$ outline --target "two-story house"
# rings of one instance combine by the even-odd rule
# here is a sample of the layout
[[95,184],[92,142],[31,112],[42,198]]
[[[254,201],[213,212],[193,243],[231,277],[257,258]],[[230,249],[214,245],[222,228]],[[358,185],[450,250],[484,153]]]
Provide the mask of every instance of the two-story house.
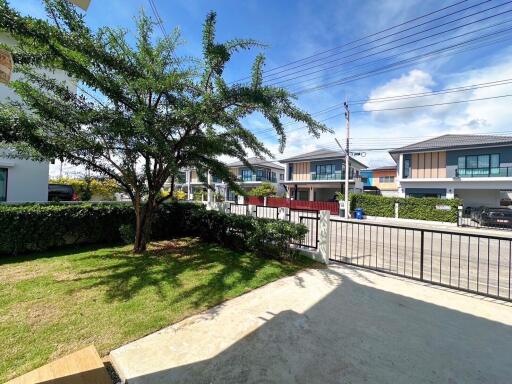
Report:
[[[282,185],[285,172],[284,167],[262,158],[252,157],[253,158],[246,159],[253,169],[250,168],[240,161],[238,161],[227,164],[231,173],[236,176],[240,186],[247,192],[256,187],[264,182],[268,182],[274,186],[278,195],[280,194],[284,194],[285,191]],[[236,198],[234,191],[230,190],[226,184],[221,181],[215,183],[216,190],[228,200],[235,200]]]
[[[321,149],[289,158],[279,161],[285,165],[285,179],[283,183],[286,187],[288,196],[296,200],[325,201],[333,200],[337,192],[344,192],[345,168],[345,157],[343,153],[339,151]],[[351,157],[349,171],[349,190],[352,192],[362,192],[362,184],[359,177],[360,171],[368,167]]]
[[[227,164],[230,171],[236,178],[240,186],[247,192],[256,187],[264,182],[269,182],[274,186],[278,194],[284,194],[285,191],[281,183],[284,179],[284,168],[281,166],[261,158],[253,157],[248,159],[248,163],[252,166],[253,170],[240,161]],[[194,192],[206,190],[206,185],[200,179],[196,169],[187,169],[179,173],[175,179],[175,186],[183,190],[188,193],[189,199],[192,199]],[[222,196],[226,200],[236,201],[237,197],[235,192],[229,188],[225,182],[215,175],[210,175],[211,184],[215,191]],[[168,189],[170,181],[164,186]],[[206,174],[203,179],[208,180]]]
[[500,206],[500,191],[512,191],[512,136],[467,135],[448,134],[439,137],[423,141],[390,151],[390,154],[398,165],[398,171],[399,195],[403,197],[422,197],[427,196],[447,198],[457,197],[462,199],[465,207],[492,206]]
[[397,169],[397,165],[392,166],[385,166],[369,169],[360,170],[361,179],[363,186],[363,192],[373,193],[391,197],[394,196],[398,196]]

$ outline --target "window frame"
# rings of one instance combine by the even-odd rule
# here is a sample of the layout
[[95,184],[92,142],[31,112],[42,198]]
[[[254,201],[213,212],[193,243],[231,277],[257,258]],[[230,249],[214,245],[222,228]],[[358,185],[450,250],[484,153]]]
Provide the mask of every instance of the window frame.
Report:
[[9,173],[8,168],[0,168],[0,173],[4,173],[5,177],[5,179],[3,191],[3,197],[2,199],[2,194],[0,191],[0,202],[5,202],[7,201],[8,183]]

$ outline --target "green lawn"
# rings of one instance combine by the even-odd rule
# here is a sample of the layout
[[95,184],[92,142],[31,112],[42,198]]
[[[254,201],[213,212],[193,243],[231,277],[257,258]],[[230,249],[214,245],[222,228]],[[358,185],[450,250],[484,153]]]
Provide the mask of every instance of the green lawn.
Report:
[[0,383],[85,346],[93,343],[102,355],[117,347],[228,299],[315,264],[307,258],[299,257],[293,262],[283,262],[258,258],[248,253],[239,253],[214,245],[201,243],[198,239],[182,239],[155,243],[145,255],[134,255],[129,247],[83,248],[76,250],[56,251],[15,258],[0,258]]

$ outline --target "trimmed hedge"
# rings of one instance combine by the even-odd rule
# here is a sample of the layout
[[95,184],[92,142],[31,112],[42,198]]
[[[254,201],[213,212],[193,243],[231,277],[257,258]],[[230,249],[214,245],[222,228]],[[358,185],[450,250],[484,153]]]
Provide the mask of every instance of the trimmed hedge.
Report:
[[[377,195],[363,194],[353,194],[351,197],[351,204],[352,210],[356,208],[363,208],[365,215],[383,217],[394,217],[395,213],[395,203],[399,202],[399,218],[433,221],[446,222],[457,222],[458,212],[458,206],[462,205],[462,201],[458,199],[424,198],[417,198],[411,197],[407,198],[391,197],[386,197]],[[437,209],[438,206],[448,206],[449,210]]]
[[305,236],[308,230],[303,224],[290,223],[288,221],[259,218],[248,216],[225,214],[214,211],[196,211],[191,215],[192,232],[205,241],[210,242],[214,242],[226,247],[239,250],[247,250],[252,252],[259,256],[271,258],[284,258],[291,255],[290,240],[298,242]]
[[8,205],[0,205],[0,254],[14,254],[32,251],[39,251],[68,245],[94,243],[111,243],[120,241],[119,227],[133,220],[133,209],[130,205],[112,204],[89,204],[76,205],[54,204]]
[[[39,251],[71,245],[102,243],[119,243],[130,239],[134,225],[134,208],[128,204],[103,203],[63,204],[44,204],[0,205],[0,254],[14,255],[19,253]],[[288,256],[291,252],[289,245],[289,239],[299,240],[308,232],[304,225],[281,221],[243,216],[222,214],[216,211],[207,211],[202,204],[185,203],[162,204],[154,218],[152,229],[152,240],[168,239],[180,236],[199,236],[205,241],[218,243],[228,248],[251,251],[260,256],[278,258]]]

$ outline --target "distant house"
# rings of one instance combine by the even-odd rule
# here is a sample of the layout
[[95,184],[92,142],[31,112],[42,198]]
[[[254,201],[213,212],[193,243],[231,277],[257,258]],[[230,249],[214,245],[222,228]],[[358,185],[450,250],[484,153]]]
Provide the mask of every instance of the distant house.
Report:
[[[268,182],[274,186],[278,194],[284,194],[285,191],[281,183],[284,178],[284,168],[281,166],[265,159],[255,157],[247,159],[253,169],[249,168],[243,163],[239,161],[227,164],[230,172],[236,176],[239,185],[247,192],[256,187],[264,182]],[[176,178],[175,185],[189,194],[191,199],[194,192],[206,190],[205,182],[201,181],[196,169],[188,169],[181,172]],[[215,191],[226,200],[236,201],[237,197],[235,191],[231,190],[225,182],[215,175],[211,175],[211,184]],[[207,181],[207,175],[204,175],[204,180]],[[168,187],[169,183],[165,185]]]
[[[274,186],[278,194],[284,194],[285,191],[281,184],[284,179],[284,167],[262,158],[252,157],[253,158],[246,159],[253,169],[249,168],[243,163],[239,161],[227,164],[231,173],[237,177],[239,185],[241,186],[243,190],[248,191],[260,185],[264,182],[268,182]],[[230,190],[226,184],[219,180],[216,184],[216,189],[228,200],[235,200],[236,196],[235,192]]]
[[[297,200],[322,201],[326,201],[333,200],[336,193],[344,191],[345,168],[345,158],[343,152],[322,149],[289,158],[279,161],[285,165],[285,179],[283,183],[286,187],[289,196]],[[353,192],[362,192],[363,188],[360,178],[360,170],[368,168],[363,164],[351,157],[349,171],[349,190]]]
[[399,195],[403,197],[422,197],[461,198],[466,206],[472,207],[483,206],[499,206],[501,191],[512,191],[512,136],[462,135],[448,134],[439,137],[423,141],[390,151],[391,155],[398,165],[398,171]]
[[[8,156],[7,149],[0,149],[0,202],[45,202],[48,198],[49,163],[28,160],[13,156]],[[76,83],[72,80],[62,71],[57,70],[49,72],[45,70],[49,76],[61,81],[65,81],[70,89],[76,92]],[[4,102],[9,99],[16,100],[20,98],[7,86],[0,83],[0,102]],[[8,35],[4,33],[0,35],[0,43],[11,45],[17,43]],[[21,76],[14,71],[12,78],[14,80]]]
[[383,167],[361,170],[360,173],[361,177],[361,181],[363,184],[363,192],[379,194],[383,196],[398,196],[397,170],[397,166],[383,166]]

